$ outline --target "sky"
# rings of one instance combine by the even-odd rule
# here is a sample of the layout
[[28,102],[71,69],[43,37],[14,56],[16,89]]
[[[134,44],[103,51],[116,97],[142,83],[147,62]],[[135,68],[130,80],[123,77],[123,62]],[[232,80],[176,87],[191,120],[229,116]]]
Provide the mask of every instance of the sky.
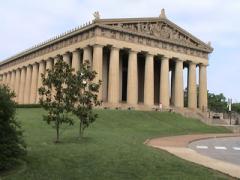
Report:
[[162,8],[165,8],[167,18],[171,21],[205,42],[211,41],[211,44],[214,49],[213,53],[209,56],[208,77],[208,90],[213,93],[217,94],[222,93],[228,98],[232,98],[234,102],[240,102],[240,0],[203,0],[199,1],[187,0],[92,0],[23,0],[8,0],[0,2],[0,61],[1,61],[32,46],[89,21],[92,21],[94,12],[98,10],[102,18],[147,17],[158,17]]

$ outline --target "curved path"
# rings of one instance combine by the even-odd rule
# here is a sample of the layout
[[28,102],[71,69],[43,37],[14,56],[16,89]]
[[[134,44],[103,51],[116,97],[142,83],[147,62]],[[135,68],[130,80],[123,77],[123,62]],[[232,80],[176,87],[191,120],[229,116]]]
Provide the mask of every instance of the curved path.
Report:
[[[212,169],[217,170],[234,177],[240,178],[240,165],[235,164],[218,159],[216,159],[211,156],[210,157],[203,154],[199,153],[194,149],[194,145],[195,141],[206,139],[223,138],[226,140],[227,137],[240,137],[240,134],[197,134],[195,135],[189,135],[173,136],[169,137],[155,138],[150,140],[146,140],[145,143],[146,144],[150,146],[164,150],[181,158],[190,161],[204,166]],[[198,146],[202,147],[208,145],[198,145]],[[193,145],[192,149],[187,146],[190,146]],[[219,144],[219,147],[223,147],[222,145],[220,146]],[[237,152],[240,153],[240,151]]]
[[194,150],[203,155],[204,155],[217,159],[235,164],[240,166],[240,137],[230,137],[226,138],[217,138],[201,140],[190,143],[188,147]]

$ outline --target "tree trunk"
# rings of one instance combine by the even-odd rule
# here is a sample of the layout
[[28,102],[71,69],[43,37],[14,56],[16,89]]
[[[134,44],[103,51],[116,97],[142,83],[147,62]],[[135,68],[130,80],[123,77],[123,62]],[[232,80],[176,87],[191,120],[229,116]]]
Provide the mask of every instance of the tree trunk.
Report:
[[79,138],[82,138],[83,136],[83,125],[82,121],[80,121],[79,134]]
[[59,141],[59,122],[57,122],[56,125],[56,129],[57,133],[56,140],[55,142],[58,143]]
[[82,131],[81,133],[82,129],[82,121],[80,121],[79,132],[79,138],[81,138],[81,137]]

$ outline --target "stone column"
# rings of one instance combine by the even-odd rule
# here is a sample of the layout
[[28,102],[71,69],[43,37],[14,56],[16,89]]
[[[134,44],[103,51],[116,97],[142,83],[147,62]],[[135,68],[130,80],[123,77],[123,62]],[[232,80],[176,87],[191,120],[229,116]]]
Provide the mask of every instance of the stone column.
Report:
[[106,102],[107,102],[108,98],[108,58],[106,53],[104,53],[103,56],[103,80],[102,84],[103,94],[103,101]]
[[189,63],[188,74],[188,107],[194,109],[198,108],[197,107],[197,97],[196,80],[196,64],[192,62]]
[[119,58],[119,102],[122,102],[122,89],[123,81],[122,77],[123,73],[123,57],[122,53],[120,53]]
[[38,83],[38,64],[36,63],[35,62],[32,66],[32,75],[30,93],[30,104],[34,104],[36,103],[36,99],[38,91],[37,87]]
[[199,67],[199,107],[203,112],[207,111],[207,103],[208,105],[207,96],[207,74],[206,65],[202,64],[200,64]]
[[24,104],[29,104],[30,102],[30,98],[31,88],[30,90],[31,86],[31,82],[32,70],[32,66],[30,65],[27,66],[26,74],[26,78],[24,92]]
[[39,103],[39,95],[38,90],[41,86],[42,88],[42,79],[41,75],[44,74],[45,74],[45,62],[44,61],[40,61],[39,64],[38,76],[37,85],[37,92],[36,103]]
[[119,49],[115,47],[112,47],[111,50],[110,55],[109,72],[109,77],[108,94],[108,102],[111,103],[119,103]]
[[54,59],[50,58],[46,61],[46,71],[47,69],[52,70],[53,66],[53,60]]
[[[62,56],[58,55],[54,57],[53,60],[53,65],[52,69],[53,69],[55,64],[62,58],[60,57]],[[54,99],[54,98],[57,94],[56,90],[56,86],[55,86],[52,84],[53,85],[52,90],[52,99]]]
[[22,67],[21,70],[20,82],[19,95],[18,102],[19,104],[23,104],[24,102],[24,95],[25,87],[26,73],[26,68],[24,67]]
[[[103,69],[103,46],[101,45],[94,45],[93,54],[93,59],[92,66],[93,70],[97,72],[97,73],[96,77],[94,81],[97,83],[98,83],[98,81],[103,79],[102,75]],[[103,91],[102,86],[102,84],[99,89],[98,98],[100,100],[102,100]]]
[[[54,57],[53,62],[53,66],[62,58],[60,57],[62,56],[58,55]],[[52,66],[52,68],[53,68],[53,67]]]
[[16,77],[14,89],[15,90],[16,98],[15,97],[16,102],[20,103],[19,102],[19,90],[20,82],[21,70],[18,68],[16,71]]
[[3,75],[3,84],[7,85],[6,84],[7,74],[5,72]]
[[15,85],[16,72],[14,69],[11,73],[11,79],[10,86],[11,90],[15,91],[14,87]]
[[8,86],[8,81],[9,77],[8,76],[8,72],[6,72],[5,75],[5,85]]
[[63,61],[71,67],[71,65],[70,54],[69,53],[65,53],[64,55],[63,53]]
[[3,74],[1,74],[0,77],[0,85],[4,84],[3,83]]
[[165,57],[164,56],[161,60],[161,64],[160,77],[160,101],[158,102],[162,103],[163,107],[168,108],[169,106],[169,58]]
[[7,75],[6,84],[9,88],[10,87],[11,73],[12,72],[8,72]]
[[132,105],[136,105],[138,102],[138,71],[137,56],[137,52],[135,51],[130,50],[129,54],[128,63],[128,70],[127,87],[127,103]]
[[174,97],[175,89],[174,85],[175,87],[175,66],[171,71],[171,105],[172,105],[176,104],[174,102],[175,98]]
[[92,66],[92,56],[91,47],[87,46],[88,47],[84,47],[83,52],[83,63],[84,63],[88,60],[91,66]]
[[154,104],[154,56],[152,54],[148,54],[146,55],[145,66],[145,71],[144,88],[144,104],[148,106],[153,106]]
[[176,107],[180,107],[180,108],[184,107],[183,90],[183,61],[182,61],[178,59],[176,60],[175,71],[175,76],[174,80],[175,78],[174,93],[174,104]]
[[74,72],[76,72],[80,70],[80,65],[81,67],[80,63],[81,64],[80,58],[80,54],[79,50],[76,50],[72,52],[72,67],[74,70]]

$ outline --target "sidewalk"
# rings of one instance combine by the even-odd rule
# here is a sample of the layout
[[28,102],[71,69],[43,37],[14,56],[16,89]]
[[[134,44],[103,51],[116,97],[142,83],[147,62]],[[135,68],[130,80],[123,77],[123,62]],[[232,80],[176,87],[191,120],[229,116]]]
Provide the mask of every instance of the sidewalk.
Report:
[[188,161],[190,161],[221,172],[229,175],[235,177],[240,178],[240,166],[219,160],[211,158],[207,156],[202,155],[191,149],[187,147],[189,143],[198,140],[211,138],[230,137],[235,137],[240,136],[240,134],[198,134],[194,135],[185,135],[168,137],[156,138],[150,140],[146,140],[145,143],[146,144],[155,148],[159,148]]

